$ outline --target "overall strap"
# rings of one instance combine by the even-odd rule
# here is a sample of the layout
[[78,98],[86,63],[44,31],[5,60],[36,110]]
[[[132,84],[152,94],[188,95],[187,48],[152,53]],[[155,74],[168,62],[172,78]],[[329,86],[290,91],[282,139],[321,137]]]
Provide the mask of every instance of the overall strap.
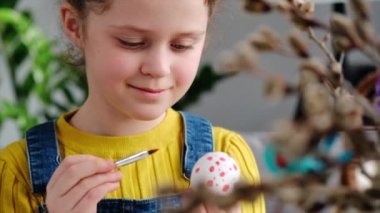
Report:
[[186,179],[190,179],[192,169],[199,158],[200,158],[204,155],[209,152],[214,152],[214,144],[213,140],[212,127],[211,123],[207,120],[198,116],[185,112],[180,112],[182,116],[183,120],[184,128],[184,141],[185,139],[182,155],[182,174]]
[[56,138],[55,123],[54,121],[48,121],[48,122],[35,126],[30,129],[26,132],[27,152],[29,167],[30,177],[32,188],[33,193],[42,194],[46,193],[46,188],[47,184],[56,168],[60,162],[60,155]]

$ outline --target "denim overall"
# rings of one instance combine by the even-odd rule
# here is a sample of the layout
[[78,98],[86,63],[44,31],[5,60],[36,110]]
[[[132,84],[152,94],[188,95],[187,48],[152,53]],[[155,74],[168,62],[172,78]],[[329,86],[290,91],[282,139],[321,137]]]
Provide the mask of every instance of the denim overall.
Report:
[[[50,121],[36,126],[27,131],[26,135],[29,170],[33,193],[43,196],[46,192],[46,186],[53,173],[58,166],[61,160],[58,144],[56,137],[54,121]],[[184,177],[189,180],[193,166],[199,158],[208,152],[212,152],[214,148],[213,144],[212,127],[210,122],[204,119],[186,112],[181,112],[185,131],[184,138],[185,142],[182,151],[182,173]],[[163,197],[148,199],[104,199],[99,202],[97,208],[97,212],[106,213],[137,212],[152,213],[159,212],[180,207],[182,203],[180,195],[172,195]],[[38,212],[47,212],[45,204],[41,204],[38,209]]]

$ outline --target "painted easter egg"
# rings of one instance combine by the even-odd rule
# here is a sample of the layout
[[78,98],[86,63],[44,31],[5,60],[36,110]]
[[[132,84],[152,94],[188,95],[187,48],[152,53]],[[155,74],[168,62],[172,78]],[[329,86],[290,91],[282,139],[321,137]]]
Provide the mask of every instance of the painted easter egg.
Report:
[[234,186],[240,179],[240,172],[237,162],[227,154],[223,152],[211,152],[206,154],[197,161],[192,170],[190,187],[194,189],[202,184],[206,186],[211,192],[221,195],[229,194],[232,190]]

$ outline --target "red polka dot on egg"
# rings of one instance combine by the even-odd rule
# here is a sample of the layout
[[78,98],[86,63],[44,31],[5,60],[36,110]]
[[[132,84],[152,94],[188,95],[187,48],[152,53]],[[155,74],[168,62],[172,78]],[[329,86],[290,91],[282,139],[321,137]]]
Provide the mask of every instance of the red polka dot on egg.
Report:
[[226,192],[230,189],[230,185],[228,184],[227,184],[225,185],[224,185],[222,190],[224,191],[222,192]]
[[210,172],[213,172],[215,169],[214,165],[213,167],[212,165],[209,169]]

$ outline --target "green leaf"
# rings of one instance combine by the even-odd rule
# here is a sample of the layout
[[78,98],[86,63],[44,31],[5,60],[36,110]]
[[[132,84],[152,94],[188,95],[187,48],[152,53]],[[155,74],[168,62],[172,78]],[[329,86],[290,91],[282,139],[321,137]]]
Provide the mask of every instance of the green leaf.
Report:
[[33,73],[31,72],[30,71],[25,79],[17,88],[19,96],[17,97],[21,98],[21,97],[25,98],[29,96],[33,91],[33,89],[35,86],[35,82],[33,77]]
[[67,112],[69,110],[69,106],[64,105],[54,100],[53,99],[54,107],[55,107],[59,110],[58,111],[62,113],[63,112]]
[[17,106],[12,103],[8,101],[3,101],[2,104],[2,108],[0,112],[2,117],[5,118],[16,118],[21,114],[22,110],[19,106]]
[[28,55],[28,50],[24,44],[20,43],[17,44],[17,46],[13,47],[11,47],[13,50],[7,58],[8,58],[8,62],[10,70],[14,73],[14,77],[15,76],[17,75],[17,71],[20,65],[27,59]]
[[62,90],[62,91],[67,99],[68,99],[69,103],[74,104],[72,103],[76,103],[76,101],[71,91],[66,87],[65,86]]
[[[20,12],[7,8],[0,8],[0,33],[7,63],[9,64],[11,80],[16,95],[14,104],[8,101],[0,100],[0,114],[1,122],[10,119],[16,121],[19,128],[23,131],[34,125],[40,120],[50,117],[57,117],[51,113],[66,111],[73,105],[75,98],[68,88],[68,85],[73,85],[82,88],[86,91],[86,85],[81,85],[82,79],[82,74],[74,73],[72,68],[63,62],[62,57],[54,52],[52,43],[36,26],[32,21],[31,14],[27,11]],[[44,106],[40,111],[36,112],[32,115],[27,106],[27,101],[35,95]],[[52,98],[56,91],[61,91],[68,100],[64,103],[57,102]],[[23,66],[21,70],[20,64],[28,67]]]
[[16,4],[17,6],[18,0],[1,0],[0,3],[0,8],[15,8]]

